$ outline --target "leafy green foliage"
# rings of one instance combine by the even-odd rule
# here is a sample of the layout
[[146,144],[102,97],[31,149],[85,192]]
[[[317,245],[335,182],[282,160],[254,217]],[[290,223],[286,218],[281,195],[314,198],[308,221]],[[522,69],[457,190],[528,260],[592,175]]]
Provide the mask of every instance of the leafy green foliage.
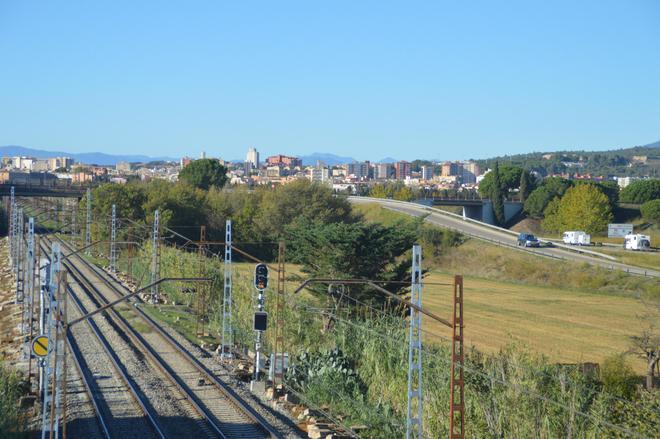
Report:
[[181,182],[177,183],[172,183],[161,180],[155,180],[148,185],[147,198],[143,206],[146,217],[146,221],[150,224],[153,220],[153,213],[157,208],[160,214],[161,224],[170,228],[196,226],[206,223],[204,211],[205,201],[205,192],[190,185]]
[[521,199],[524,203],[533,189],[533,183],[532,178],[529,172],[525,170],[523,170],[520,175],[519,192]]
[[[144,206],[147,199],[146,186],[133,183],[123,185],[110,183],[106,183],[100,185],[93,189],[92,196],[92,201],[93,213],[95,218],[110,218],[113,203],[116,206],[118,218],[128,218],[135,221],[143,220],[145,215]],[[85,199],[83,197],[83,205]]]
[[547,230],[561,232],[567,230],[582,230],[588,233],[595,233],[604,230],[613,217],[609,199],[594,185],[585,184],[569,188],[561,199],[555,198],[548,206],[545,211],[545,219],[542,226]]
[[653,222],[660,222],[660,199],[657,199],[648,201],[641,205],[640,209],[642,216],[646,221]]
[[394,193],[393,197],[395,200],[404,201],[412,201],[414,198],[414,194],[412,190],[408,187],[403,186]]
[[320,223],[353,222],[357,220],[352,214],[351,206],[346,199],[335,196],[327,186],[317,183],[312,183],[305,179],[301,179],[275,189],[262,192],[254,218],[254,226],[260,234],[276,239],[282,237],[286,227],[296,219],[302,219]]
[[[292,260],[303,265],[303,270],[313,277],[350,278],[389,280],[400,280],[406,277],[410,266],[410,259],[400,257],[410,249],[417,236],[417,227],[402,223],[389,227],[378,224],[354,223],[315,223],[301,218],[286,229],[292,251]],[[351,287],[353,297],[370,301],[383,301],[385,297],[359,286]]]
[[620,202],[641,204],[656,199],[660,199],[660,179],[651,179],[649,180],[642,180],[633,182],[623,189],[620,194]]
[[[513,166],[501,166],[496,161],[493,166],[493,170],[485,175],[483,179],[479,184],[479,192],[484,197],[488,197],[492,195],[492,192],[495,186],[499,188],[504,197],[506,196],[510,191],[519,187],[523,170],[522,168]],[[497,176],[499,184],[495,182]],[[496,167],[498,171],[496,176],[495,172]]]
[[637,147],[607,151],[558,151],[550,154],[541,152],[537,152],[507,156],[496,157],[485,160],[477,160],[478,165],[483,169],[491,167],[495,161],[513,166],[517,166],[537,172],[543,176],[568,172],[575,172],[576,168],[567,166],[566,162],[580,163],[581,167],[576,169],[581,173],[588,173],[601,176],[614,175],[648,176],[657,171],[657,165],[630,162],[633,156],[660,156],[660,147]]
[[19,375],[7,368],[4,364],[0,363],[0,437],[7,438],[15,438],[24,437],[23,432],[25,425],[24,420],[18,406],[19,398],[27,392],[22,384]]
[[543,180],[537,188],[533,190],[525,201],[524,207],[524,211],[534,218],[541,218],[550,201],[556,197],[561,197],[570,186],[571,188],[571,182],[559,177],[548,177]]
[[227,180],[227,169],[214,159],[199,159],[191,162],[180,171],[179,175],[179,179],[188,183],[198,188],[208,190],[211,186],[220,188],[224,186]]
[[637,378],[632,368],[627,362],[623,355],[618,354],[613,356],[606,358],[600,368],[600,378],[606,391],[613,395],[626,399],[630,399],[634,395],[635,389],[635,385]]
[[[491,201],[496,224],[499,225],[503,225],[505,221],[504,208],[504,204],[503,199],[505,191],[500,175],[499,166],[497,162],[496,162],[491,172],[486,175],[488,176],[492,174],[492,182],[483,189],[485,190],[489,190],[489,197]],[[483,181],[480,185],[480,192],[482,187]],[[512,172],[508,172],[509,176],[511,176]]]

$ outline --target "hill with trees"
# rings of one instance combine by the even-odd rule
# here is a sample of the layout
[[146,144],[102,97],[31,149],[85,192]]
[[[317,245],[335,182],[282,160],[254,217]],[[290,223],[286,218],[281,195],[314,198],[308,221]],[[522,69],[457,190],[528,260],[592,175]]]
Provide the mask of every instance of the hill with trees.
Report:
[[620,176],[648,176],[655,177],[660,176],[660,141],[649,145],[603,151],[571,151],[535,152],[523,154],[507,155],[476,161],[483,169],[492,168],[497,161],[502,166],[515,166],[536,172],[542,176],[565,173],[572,173],[589,174],[599,176],[615,175]]

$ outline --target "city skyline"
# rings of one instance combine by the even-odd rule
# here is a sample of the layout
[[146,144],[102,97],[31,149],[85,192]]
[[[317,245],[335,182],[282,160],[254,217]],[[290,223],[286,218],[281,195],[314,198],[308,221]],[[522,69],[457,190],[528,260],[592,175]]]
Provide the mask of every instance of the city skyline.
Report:
[[4,4],[0,20],[0,48],[6,68],[0,72],[3,105],[0,109],[0,144],[84,152],[142,153],[153,156],[197,156],[201,151],[235,160],[243,157],[245,148],[254,144],[265,155],[284,153],[301,156],[316,152],[330,152],[359,160],[410,157],[457,160],[553,149],[608,149],[647,144],[658,139],[660,89],[656,77],[660,67],[660,29],[656,25],[660,4],[652,1],[531,4],[522,1],[504,4],[426,2],[381,5],[340,3],[324,6],[309,4],[223,5],[205,2],[192,9],[154,3],[95,5],[83,3],[54,4],[42,2]]

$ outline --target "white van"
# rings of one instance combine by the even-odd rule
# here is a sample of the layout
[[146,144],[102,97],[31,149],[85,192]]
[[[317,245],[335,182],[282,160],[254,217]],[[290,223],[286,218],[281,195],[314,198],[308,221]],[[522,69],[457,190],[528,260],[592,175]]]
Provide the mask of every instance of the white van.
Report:
[[650,236],[646,235],[636,234],[629,234],[625,236],[624,243],[624,248],[627,250],[649,250],[651,246],[650,240]]
[[591,244],[590,235],[585,232],[581,231],[566,231],[563,235],[563,243],[570,245],[578,245],[582,246]]

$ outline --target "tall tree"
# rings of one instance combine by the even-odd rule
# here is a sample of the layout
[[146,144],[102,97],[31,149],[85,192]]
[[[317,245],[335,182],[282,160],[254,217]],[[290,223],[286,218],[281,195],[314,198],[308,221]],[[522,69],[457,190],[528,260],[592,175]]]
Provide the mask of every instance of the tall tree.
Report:
[[495,162],[492,172],[493,175],[492,180],[492,185],[490,189],[490,198],[492,205],[493,212],[495,217],[495,220],[498,225],[503,225],[505,221],[504,208],[503,195],[503,191],[501,186],[499,166],[498,162]]
[[[389,226],[378,224],[368,224],[364,222],[346,223],[341,222],[326,224],[304,218],[300,218],[286,228],[292,261],[302,264],[304,272],[309,273],[310,277],[376,279],[384,281],[403,279],[410,267],[410,258],[401,258],[412,246],[415,241],[419,224],[415,222],[402,222]],[[357,285],[350,287],[352,297],[369,302],[382,302],[387,298],[371,289]],[[387,286],[394,291],[400,291],[405,285],[395,283]]]
[[560,232],[567,230],[581,230],[591,234],[604,230],[613,217],[608,197],[594,185],[581,184],[568,189],[559,202],[555,204],[550,203],[546,209],[543,227],[549,230]]
[[220,188],[227,182],[227,171],[225,167],[221,165],[217,160],[211,159],[200,159],[191,162],[180,171],[179,176],[180,180],[185,181],[194,186],[201,189],[207,190],[212,186]]
[[532,184],[531,177],[529,171],[523,170],[520,175],[519,193],[523,204],[527,199],[532,189]]

